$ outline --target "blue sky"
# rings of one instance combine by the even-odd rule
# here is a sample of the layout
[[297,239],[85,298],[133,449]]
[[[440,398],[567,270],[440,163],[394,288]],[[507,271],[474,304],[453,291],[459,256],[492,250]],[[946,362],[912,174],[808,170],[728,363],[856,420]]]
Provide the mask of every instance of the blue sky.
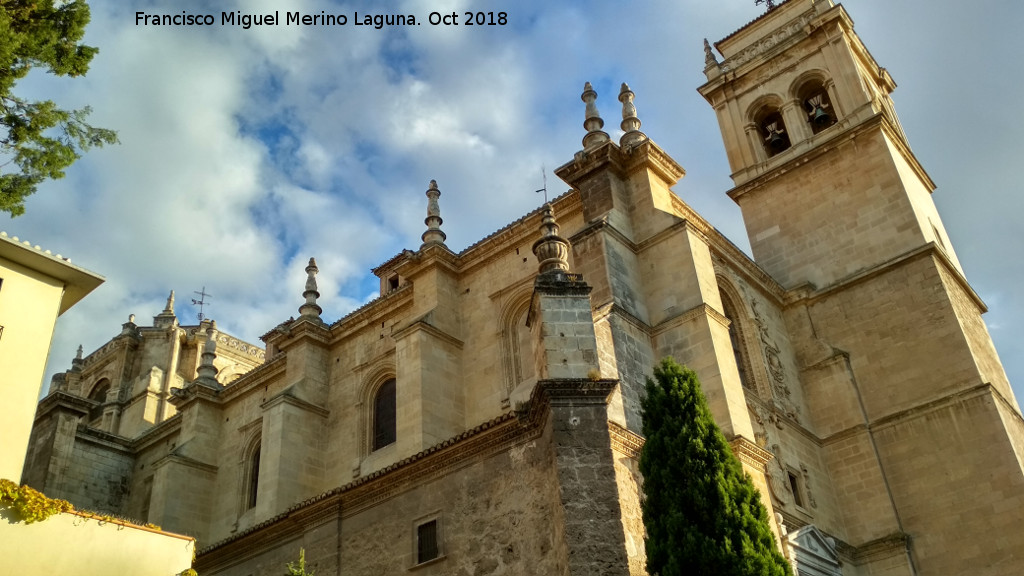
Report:
[[[95,1],[87,42],[101,48],[87,77],[70,81],[35,75],[18,87],[23,93],[53,96],[65,107],[93,106],[93,123],[118,130],[122,145],[90,152],[61,181],[46,183],[27,203],[27,215],[0,223],[0,229],[62,254],[108,278],[105,284],[59,320],[48,374],[67,367],[79,342],[90,352],[115,334],[131,312],[145,322],[162,309],[168,290],[176,289],[179,319],[192,322],[191,292],[205,286],[214,296],[207,311],[223,329],[250,341],[298,311],[307,258],[318,258],[324,318],[331,322],[377,294],[369,269],[403,249],[419,247],[429,179],[437,179],[448,245],[457,251],[537,206],[543,164],[552,194],[567,188],[550,173],[581,147],[584,81],[593,81],[607,126],[615,128],[618,83],[630,83],[644,131],[688,170],[675,191],[739,245],[748,248],[738,210],[725,194],[732,185],[714,113],[694,89],[704,82],[702,39],[720,39],[764,12],[750,1],[544,2],[331,2],[326,0],[190,2]],[[934,198],[971,284],[991,309],[985,319],[1019,397],[1024,393],[1024,304],[1017,297],[1024,278],[1019,216],[1024,210],[1017,169],[1024,155],[1024,117],[1015,107],[1024,94],[1018,59],[1024,52],[1024,7],[1013,1],[982,0],[973,4],[916,0],[852,0],[844,4],[868,48],[900,85],[892,96],[913,150],[938,186]],[[505,11],[510,25],[502,27],[416,27],[375,30],[371,27],[136,27],[135,11],[215,13],[238,9],[251,12],[282,10],[414,14],[423,21],[430,12]]]

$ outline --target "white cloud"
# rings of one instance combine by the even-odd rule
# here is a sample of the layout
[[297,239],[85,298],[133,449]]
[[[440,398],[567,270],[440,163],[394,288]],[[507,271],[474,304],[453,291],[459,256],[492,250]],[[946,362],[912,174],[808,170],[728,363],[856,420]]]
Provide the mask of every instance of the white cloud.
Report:
[[[746,244],[738,210],[724,193],[731,186],[714,113],[694,89],[704,81],[702,38],[722,38],[762,13],[754,4],[715,5],[664,1],[628,4],[606,1],[572,4],[531,2],[503,5],[467,1],[401,2],[394,12],[417,14],[423,25],[394,30],[365,27],[144,28],[133,25],[136,5],[153,9],[154,2],[94,3],[88,41],[102,48],[87,78],[70,81],[37,77],[22,88],[37,93],[57,93],[66,105],[93,105],[93,123],[118,129],[122,145],[88,153],[63,181],[46,184],[29,202],[27,215],[0,226],[108,276],[106,284],[60,319],[51,367],[65,369],[79,341],[91,350],[116,333],[129,312],[147,320],[161,310],[167,290],[177,288],[179,317],[191,322],[190,292],[204,286],[215,295],[209,310],[221,327],[251,341],[298,310],[308,257],[317,256],[324,317],[330,322],[373,296],[367,270],[405,247],[417,248],[424,225],[427,181],[438,179],[447,243],[457,251],[539,204],[540,166],[545,164],[552,195],[565,190],[551,173],[581,146],[583,105],[579,98],[584,80],[595,83],[607,132],[616,132],[620,118],[619,82],[630,82],[644,130],[689,171],[676,191],[741,246]],[[1024,207],[1014,167],[1024,152],[1024,116],[999,112],[1024,94],[1021,76],[1011,74],[1024,42],[1012,25],[1024,8],[986,0],[970,11],[937,11],[923,0],[866,0],[848,8],[867,47],[900,83],[895,102],[916,154],[939,185],[935,197],[971,282],[991,301],[990,324],[1012,381],[1024,387],[1024,305],[1016,295],[1024,277],[1017,215]],[[262,0],[218,5],[219,10],[379,13],[394,4]],[[430,11],[507,11],[510,25],[502,27],[430,26],[425,19]]]

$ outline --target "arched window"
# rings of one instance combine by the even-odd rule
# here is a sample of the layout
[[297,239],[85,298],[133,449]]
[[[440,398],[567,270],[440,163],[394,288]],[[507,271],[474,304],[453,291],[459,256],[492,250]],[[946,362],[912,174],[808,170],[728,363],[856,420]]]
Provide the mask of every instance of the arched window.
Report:
[[790,137],[785,125],[782,115],[778,109],[770,108],[764,108],[757,116],[756,123],[760,132],[765,151],[769,158],[787,149],[791,146]]
[[500,312],[502,359],[504,382],[503,407],[508,407],[509,396],[520,385],[526,381],[534,378],[535,364],[532,335],[530,329],[526,324],[526,319],[529,309],[531,292],[525,291],[517,296],[510,299]]
[[88,398],[99,403],[99,405],[91,408],[89,417],[92,422],[102,417],[103,409],[103,405],[107,399],[107,395],[111,387],[109,379],[103,378],[93,386]]
[[373,402],[373,423],[372,450],[377,450],[394,443],[396,439],[396,379],[390,379],[382,384],[377,390]]
[[256,448],[249,460],[247,496],[247,502],[246,509],[254,509],[257,503],[258,495],[259,475],[261,451],[261,447],[258,443]]
[[729,332],[730,340],[741,383],[744,388],[755,389],[754,384],[751,378],[751,368],[745,350],[742,329],[732,301],[724,292],[720,291],[720,296],[723,307],[723,313],[730,322]]
[[803,84],[796,94],[806,114],[807,121],[815,135],[836,123],[836,113],[825,86],[820,79],[813,79]]

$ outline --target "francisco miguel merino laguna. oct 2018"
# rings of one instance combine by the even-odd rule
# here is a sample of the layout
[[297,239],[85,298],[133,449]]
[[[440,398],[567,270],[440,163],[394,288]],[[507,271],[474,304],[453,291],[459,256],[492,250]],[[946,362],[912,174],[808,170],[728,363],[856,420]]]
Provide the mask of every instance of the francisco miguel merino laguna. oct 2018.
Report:
[[345,26],[351,24],[355,26],[371,26],[378,29],[388,26],[402,26],[421,25],[425,21],[431,25],[456,26],[460,25],[495,26],[505,26],[508,22],[508,12],[452,12],[448,13],[432,12],[424,19],[418,19],[412,14],[362,14],[353,11],[351,18],[345,14],[329,14],[322,10],[319,14],[308,14],[297,11],[284,11],[283,19],[280,11],[255,14],[245,13],[241,11],[221,12],[219,16],[211,14],[190,13],[184,10],[179,14],[152,14],[137,10],[135,17],[135,26],[231,26],[249,29],[254,26],[276,26],[280,25],[315,26]]

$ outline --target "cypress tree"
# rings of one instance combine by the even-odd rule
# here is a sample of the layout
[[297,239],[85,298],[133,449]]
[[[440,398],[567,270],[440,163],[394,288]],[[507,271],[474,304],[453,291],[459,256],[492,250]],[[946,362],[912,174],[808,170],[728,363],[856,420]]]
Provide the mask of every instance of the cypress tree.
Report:
[[644,444],[640,459],[640,470],[644,478],[643,518],[646,529],[647,570],[653,576],[707,575],[722,576],[792,576],[790,566],[778,550],[765,508],[758,493],[713,419],[695,373],[667,357],[654,371],[655,379],[646,379],[646,398],[642,401]]

